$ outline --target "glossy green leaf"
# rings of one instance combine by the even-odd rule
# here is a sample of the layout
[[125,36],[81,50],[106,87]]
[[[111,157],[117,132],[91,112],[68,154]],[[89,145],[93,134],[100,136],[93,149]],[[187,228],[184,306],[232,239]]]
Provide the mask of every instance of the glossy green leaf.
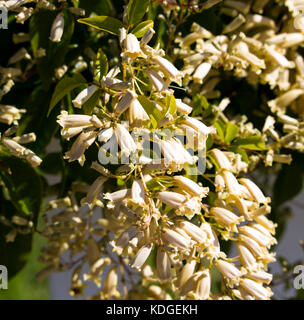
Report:
[[224,143],[230,144],[231,141],[237,136],[238,130],[238,126],[235,124],[231,122],[228,122],[226,125],[226,129],[224,141],[226,142]]
[[157,108],[153,102],[152,102],[144,96],[138,96],[138,99],[141,104],[145,110],[148,114],[149,116],[152,115],[154,119],[158,122],[163,118],[162,112],[159,110]]
[[79,19],[77,21],[80,23],[86,24],[94,28],[107,32],[111,34],[118,35],[119,33],[119,29],[124,27],[123,23],[119,20],[118,19],[107,16],[95,16],[87,18]]
[[143,37],[146,32],[149,28],[153,28],[154,24],[155,23],[151,20],[147,20],[138,24],[131,32],[138,38],[139,38]]
[[217,133],[221,141],[224,142],[225,140],[225,125],[222,121],[218,119],[213,125],[216,129],[217,131]]
[[132,25],[139,23],[143,17],[147,9],[149,4],[149,0],[130,0],[128,5],[127,14],[127,19],[129,24]]
[[235,145],[236,145],[242,148],[252,150],[265,150],[265,145],[262,137],[260,136],[250,136],[250,137],[238,139],[232,144]]
[[52,96],[51,101],[49,106],[48,115],[49,115],[52,110],[56,105],[67,93],[76,88],[80,86],[85,84],[86,82],[85,78],[80,74],[76,73],[71,76],[66,76],[58,82],[58,83]]
[[169,112],[169,114],[174,114],[176,111],[176,103],[175,98],[173,94],[169,95],[170,94],[166,95],[166,113]]
[[102,78],[102,77],[107,75],[108,71],[108,61],[107,57],[100,47],[100,49],[98,51],[95,62],[94,75],[97,81],[99,82]]
[[80,0],[79,3],[79,7],[85,9],[86,15],[90,15],[91,12],[93,12],[99,15],[113,15],[115,12],[115,10],[111,1],[112,0]]

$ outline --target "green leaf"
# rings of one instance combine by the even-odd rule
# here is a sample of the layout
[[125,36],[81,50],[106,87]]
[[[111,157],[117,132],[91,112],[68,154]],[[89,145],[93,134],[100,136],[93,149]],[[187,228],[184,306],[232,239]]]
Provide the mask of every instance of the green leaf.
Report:
[[265,150],[265,148],[266,148],[262,137],[260,136],[250,136],[250,137],[238,139],[232,144],[238,146],[241,148],[252,150]]
[[41,181],[39,176],[33,168],[25,161],[10,155],[2,153],[0,155],[0,161],[4,163],[9,169],[9,170],[1,168],[0,175],[8,191],[10,199],[17,210],[20,214],[26,215],[33,214],[34,216],[34,222],[36,222],[40,209],[42,198]]
[[86,15],[90,15],[91,12],[93,12],[99,15],[103,14],[104,15],[114,15],[115,10],[111,2],[111,0],[85,0],[80,0],[79,3],[79,7],[85,9]]
[[222,121],[218,119],[213,125],[216,129],[217,131],[217,133],[221,141],[224,142],[225,140],[225,123]]
[[83,104],[82,108],[85,114],[90,115],[92,114],[93,110],[96,105],[99,98],[99,92],[98,90]]
[[98,51],[95,62],[94,75],[97,81],[99,82],[103,76],[106,76],[108,72],[108,61],[107,57],[100,47],[100,49]]
[[52,96],[47,116],[48,116],[57,103],[69,92],[74,89],[86,83],[86,81],[84,77],[80,74],[76,73],[72,75],[74,76],[66,76],[58,82],[58,83]]
[[172,93],[171,95],[167,94],[166,97],[166,113],[169,112],[170,114],[174,114],[176,111],[176,103],[174,95]]
[[159,122],[163,117],[162,112],[156,108],[155,104],[148,99],[144,96],[138,96],[138,99],[141,104],[152,120],[151,116],[152,114],[153,120],[154,118],[156,122]]
[[154,24],[155,23],[151,20],[147,20],[138,24],[131,32],[138,38],[139,38],[143,37],[146,32],[149,28],[153,28]]
[[230,144],[231,141],[237,136],[238,130],[238,126],[235,124],[231,122],[228,122],[226,125],[226,129],[224,141],[226,142],[224,143]]
[[194,117],[200,115],[201,115],[205,118],[209,116],[212,112],[212,108],[205,97],[201,95],[195,95],[193,99],[193,110],[191,114]]
[[85,18],[76,20],[80,23],[86,24],[94,28],[110,33],[110,34],[119,35],[119,29],[124,27],[123,23],[119,20],[118,19],[107,16],[95,16],[93,17]]
[[147,9],[149,4],[149,0],[130,0],[128,5],[127,12],[127,19],[129,24],[132,25],[139,23],[143,17]]

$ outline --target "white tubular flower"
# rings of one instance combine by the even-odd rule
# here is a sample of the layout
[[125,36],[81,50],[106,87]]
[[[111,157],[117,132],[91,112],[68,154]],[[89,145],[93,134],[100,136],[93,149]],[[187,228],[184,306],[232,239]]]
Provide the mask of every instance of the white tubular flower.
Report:
[[170,278],[171,276],[171,265],[169,257],[167,253],[163,247],[158,247],[156,261],[156,266],[158,278],[161,280],[166,280]]
[[239,178],[240,183],[246,187],[254,199],[256,201],[259,203],[265,204],[269,202],[257,185],[250,180],[245,178],[241,178],[240,180]]
[[134,180],[132,184],[131,193],[131,197],[132,203],[139,205],[141,205],[141,206],[145,204],[145,192],[143,184],[140,180]]
[[271,245],[276,243],[276,239],[270,236],[267,236],[261,232],[254,228],[247,226],[242,226],[238,228],[240,232],[244,233],[246,235],[257,242],[258,243],[262,246],[269,248]]
[[157,198],[159,199],[166,204],[176,209],[177,209],[187,201],[186,197],[182,194],[174,192],[166,191],[162,191],[157,194]]
[[245,246],[241,244],[238,244],[237,246],[240,258],[240,261],[242,265],[243,266],[248,270],[251,272],[251,271],[255,271],[259,269],[260,265],[257,262],[254,256],[249,249]]
[[119,124],[117,124],[115,129],[114,130],[118,143],[121,149],[122,154],[124,154],[128,156],[133,152],[135,152],[137,148],[135,143],[132,137],[129,132],[123,125]]
[[124,28],[120,28],[119,31],[119,41],[121,48],[124,48],[125,46],[125,42],[127,34],[126,33],[126,29]]
[[267,116],[267,117],[264,124],[262,131],[265,132],[270,129],[274,129],[274,125],[276,121],[275,121],[274,117],[270,116]]
[[34,11],[34,8],[30,8],[22,7],[20,12],[19,13],[16,17],[16,22],[19,23],[24,24],[25,21],[31,17]]
[[234,174],[229,171],[225,170],[224,169],[221,175],[223,176],[227,188],[229,192],[230,193],[234,195],[241,195],[242,193],[241,187],[240,186]]
[[206,300],[208,299],[210,295],[211,285],[211,277],[210,270],[208,269],[204,269],[206,270],[202,271],[202,274],[197,282],[197,284],[196,288],[194,292],[194,297],[198,298],[200,300]]
[[209,188],[206,188],[202,187],[196,183],[192,180],[183,176],[174,176],[173,178],[181,188],[190,194],[194,196],[201,197],[199,198],[206,197],[209,191]]
[[275,224],[270,220],[266,217],[262,215],[257,215],[259,216],[255,216],[254,219],[256,222],[268,230],[271,234],[275,234],[275,229],[277,226],[277,224]]
[[90,204],[94,204],[94,203],[97,198],[101,188],[104,183],[108,178],[106,177],[101,176],[97,178],[90,187],[87,193],[87,195],[83,202],[86,203]]
[[131,265],[131,267],[137,269],[141,269],[141,268],[144,264],[148,258],[152,250],[153,246],[152,244],[146,244],[139,249]]
[[21,48],[12,56],[11,57],[8,62],[8,65],[16,63],[24,59],[29,60],[31,60],[31,56],[30,56],[25,48]]
[[164,241],[167,243],[172,245],[182,250],[189,250],[190,248],[191,243],[190,243],[189,239],[188,239],[184,237],[180,234],[173,230],[169,229],[164,229],[163,232],[162,236]]
[[255,67],[264,69],[265,67],[265,62],[256,56],[251,53],[250,52],[246,43],[244,42],[240,42],[236,47],[236,54],[243,59]]
[[13,106],[9,105],[0,105],[0,122],[10,125],[13,124],[11,123],[17,124],[19,119],[21,118],[21,114],[26,112],[26,110],[24,109],[19,109]]
[[211,127],[207,127],[204,123],[196,119],[188,116],[184,122],[185,124],[194,129],[204,137],[207,139],[208,135],[215,132],[215,129]]
[[260,258],[263,256],[263,252],[262,248],[258,242],[254,240],[250,237],[246,236],[242,234],[239,234],[238,237],[239,241],[249,249],[253,253],[256,258]]
[[240,14],[232,20],[228,25],[226,25],[222,32],[224,34],[226,34],[235,31],[237,29],[246,21],[245,17],[241,14]]
[[304,35],[301,33],[282,33],[266,40],[267,43],[271,45],[279,45],[280,47],[287,48],[293,46],[298,45],[304,41]]
[[177,111],[178,111],[182,113],[187,115],[191,113],[192,111],[192,107],[191,107],[183,102],[182,101],[181,99],[175,99],[176,103],[176,107]]
[[186,263],[183,267],[181,271],[177,277],[176,282],[175,284],[177,288],[182,288],[184,285],[190,278],[193,274],[195,270],[196,264],[197,264],[196,260],[192,259],[191,261]]
[[95,115],[91,116],[87,115],[81,115],[75,114],[69,115],[66,111],[62,111],[60,115],[57,118],[57,123],[64,129],[74,128],[78,127],[85,128],[89,127],[94,126],[98,128],[102,127],[102,123],[101,122]]
[[64,139],[69,140],[73,137],[79,134],[85,127],[71,127],[73,128],[68,128],[64,129],[64,127],[61,131],[61,134]]
[[236,227],[236,225],[243,221],[244,221],[244,217],[240,217],[228,210],[223,208],[217,207],[212,207],[210,210],[210,212],[215,218],[218,222],[227,228],[227,230],[236,232],[238,231]]
[[217,149],[212,149],[211,151],[220,169],[225,169],[231,171],[232,171],[232,167],[231,163],[227,157],[221,150]]
[[91,85],[83,90],[78,94],[74,100],[72,100],[73,105],[77,108],[81,108],[84,103],[90,99],[93,95],[99,88],[95,85]]
[[161,151],[164,157],[165,161],[165,163],[169,165],[173,164],[194,164],[196,161],[196,157],[191,156],[191,155],[183,146],[180,142],[173,138],[169,139],[171,140],[158,140],[157,142],[159,143]]
[[103,299],[109,299],[112,297],[117,297],[117,299],[120,295],[120,294],[117,289],[118,281],[118,276],[116,266],[113,266],[109,271],[105,279],[102,291],[102,295]]
[[134,34],[130,33],[128,34],[127,35],[125,41],[125,49],[124,53],[130,57],[134,59],[140,56],[145,56],[142,51],[140,47],[140,44],[137,38]]
[[51,41],[56,42],[60,42],[63,34],[64,28],[64,15],[62,12],[58,14],[53,22],[51,29],[50,38]]
[[133,127],[141,127],[150,120],[150,119],[147,113],[143,107],[137,99],[135,99],[130,103],[129,110],[129,116],[130,126]]
[[182,296],[189,295],[193,295],[193,291],[195,290],[197,286],[198,280],[202,274],[202,272],[198,271],[193,274],[181,288],[180,293]]
[[242,276],[242,272],[231,263],[228,262],[220,259],[219,259],[215,261],[215,265],[220,272],[222,276],[226,279],[229,286],[232,287],[236,284],[239,284],[240,278]]
[[255,297],[258,300],[269,300],[270,298],[273,294],[270,288],[264,288],[262,284],[258,283],[255,281],[248,279],[241,279],[240,282],[240,286],[251,295]]
[[112,202],[116,202],[121,201],[127,198],[131,195],[131,189],[124,189],[111,193],[107,193],[104,195],[104,199],[106,199]]
[[27,150],[28,155],[26,156],[26,160],[34,167],[36,167],[40,165],[42,161],[43,160],[34,153],[28,149]]
[[182,221],[178,223],[178,226],[183,230],[195,241],[200,244],[201,244],[205,243],[207,239],[207,235],[204,231],[194,224],[188,221]]
[[153,86],[158,92],[167,91],[168,91],[168,86],[167,84],[157,72],[151,69],[148,69],[146,72],[153,85]]
[[100,132],[98,136],[98,141],[101,142],[106,142],[113,136],[114,132],[113,128],[111,127],[106,129],[105,129]]
[[2,141],[3,145],[7,147],[12,154],[18,157],[23,157],[25,154],[27,149],[19,144],[13,140],[8,138],[3,138]]
[[129,241],[133,239],[136,235],[138,231],[137,226],[132,226],[129,228],[120,235],[116,242],[114,246],[114,251],[115,251],[119,254],[121,254],[124,249],[126,248],[129,243]]
[[179,215],[184,215],[189,219],[191,219],[195,214],[199,214],[201,210],[201,206],[200,199],[199,197],[194,197],[188,198],[184,195],[179,193],[168,191],[161,191],[155,196],[159,199],[164,203],[168,205],[177,210],[176,213]]
[[76,160],[81,164],[79,165],[83,166],[85,159],[84,153],[94,142],[97,137],[98,133],[93,131],[89,131],[85,132],[82,132],[75,141],[72,146],[70,151],[66,152],[64,158],[69,160],[69,162],[71,162]]
[[277,98],[270,101],[268,101],[268,105],[273,113],[280,113],[284,112],[287,107],[295,100],[301,95],[303,95],[304,91],[304,90],[300,89],[293,89],[283,94]]
[[41,164],[42,160],[34,153],[30,150],[20,145],[20,144],[13,140],[8,138],[4,138],[1,140],[4,146],[8,148],[11,153],[15,156],[19,158],[24,158],[34,167],[38,166]]
[[128,90],[127,91],[123,96],[116,106],[115,109],[115,114],[118,115],[119,115],[124,112],[137,97],[137,95],[134,91]]
[[179,83],[182,74],[181,73],[171,62],[164,58],[159,56],[153,56],[153,60],[158,64],[160,68],[164,73],[168,75],[171,80]]
[[272,280],[273,277],[272,274],[266,272],[262,270],[259,270],[259,271],[248,273],[250,274],[246,274],[246,278],[247,277],[257,282],[261,282],[266,284],[269,285]]
[[194,82],[202,84],[203,83],[203,79],[206,77],[210,70],[212,66],[210,63],[206,62],[205,62],[201,64],[196,68],[196,69],[193,75],[192,74],[192,78]]
[[140,45],[143,46],[147,44],[152,38],[155,33],[154,29],[153,28],[149,28],[145,33],[141,40],[140,41]]
[[269,57],[282,67],[285,68],[294,68],[295,66],[294,62],[288,61],[288,59],[283,55],[278,52],[273,48],[269,46],[265,45],[264,47]]

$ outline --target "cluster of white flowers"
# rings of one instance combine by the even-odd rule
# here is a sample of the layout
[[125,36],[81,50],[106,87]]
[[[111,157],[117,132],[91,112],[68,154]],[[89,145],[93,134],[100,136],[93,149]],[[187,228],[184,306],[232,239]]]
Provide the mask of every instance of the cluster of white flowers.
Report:
[[[269,247],[277,242],[273,236],[275,225],[264,216],[270,212],[269,200],[252,181],[246,178],[236,178],[239,174],[247,171],[248,164],[242,161],[240,155],[232,152],[224,152],[216,148],[207,151],[209,167],[215,171],[210,177],[202,172],[198,174],[213,184],[216,197],[211,206],[205,201],[210,189],[191,179],[186,173],[191,167],[197,167],[199,145],[205,147],[208,136],[218,136],[215,128],[206,126],[200,119],[191,117],[192,106],[175,97],[170,83],[182,84],[183,75],[164,55],[163,50],[147,45],[155,33],[151,27],[140,40],[133,34],[121,28],[119,37],[122,53],[121,67],[115,66],[100,81],[91,84],[77,95],[73,102],[74,108],[81,108],[88,99],[97,93],[100,97],[92,115],[80,114],[69,114],[63,110],[58,117],[62,136],[68,140],[77,136],[70,149],[65,155],[66,159],[84,164],[86,150],[95,143],[99,148],[99,160],[108,155],[109,164],[116,163],[115,169],[93,162],[91,167],[101,175],[89,186],[83,186],[77,191],[86,193],[80,204],[89,206],[89,211],[82,212],[70,199],[58,199],[50,203],[51,208],[68,207],[53,217],[46,231],[50,240],[44,256],[46,264],[52,262],[48,270],[64,268],[59,257],[62,253],[69,250],[73,255],[82,251],[86,251],[73,277],[74,293],[85,285],[85,280],[93,280],[100,286],[100,276],[106,277],[98,298],[122,297],[131,298],[171,298],[164,289],[169,287],[176,297],[202,299],[236,298],[241,299],[269,299],[272,294],[267,286],[273,277],[266,272],[268,263],[274,261],[274,254],[269,253]],[[226,285],[221,296],[211,293],[211,270],[214,266],[218,269]],[[221,250],[218,238],[235,242],[239,250],[239,256],[229,260]],[[177,137],[167,134],[178,130],[180,137],[190,132],[193,139],[191,148]],[[95,223],[89,223],[96,206],[102,207],[102,217]],[[151,144],[157,145],[161,157],[156,161],[151,152]],[[145,295],[140,295],[133,285],[141,282],[146,289]],[[82,277],[81,270],[86,261],[90,263],[90,272]],[[152,268],[147,261],[155,259],[156,267]],[[123,182],[120,187],[113,188],[117,179]],[[110,270],[104,274],[104,267],[111,265]],[[120,278],[123,285],[123,291],[119,290]],[[82,246],[83,239],[87,239],[86,247]],[[114,144],[120,147],[112,153]],[[125,156],[130,162],[122,162]],[[141,137],[135,139],[134,134]]]
[[[304,39],[303,29],[299,25],[299,18],[303,19],[301,13],[304,3],[303,1],[282,1],[277,5],[283,10],[285,4],[291,12],[278,26],[272,17],[267,16],[267,5],[269,1],[253,1],[252,5],[248,2],[226,0],[222,2],[219,10],[221,14],[231,17],[231,22],[225,27],[220,35],[215,35],[196,23],[192,24],[192,32],[184,37],[180,37],[176,39],[180,47],[175,49],[175,54],[184,59],[184,66],[181,70],[184,76],[184,84],[188,84],[190,92],[194,90],[208,98],[212,99],[221,97],[221,93],[216,87],[224,73],[226,77],[246,78],[248,82],[254,85],[261,84],[268,84],[277,97],[267,102],[272,115],[267,118],[263,131],[265,142],[269,142],[270,150],[264,160],[268,165],[277,160],[288,163],[288,158],[279,154],[280,147],[284,148],[302,151],[304,150],[303,121],[303,79],[304,61],[299,49],[303,45]],[[278,131],[276,121],[283,124],[282,132]],[[233,121],[237,123],[238,119]]]
[[[21,145],[33,142],[36,140],[36,134],[32,133],[25,134],[11,138],[11,136],[15,134],[18,128],[17,124],[22,114],[26,111],[23,109],[19,109],[14,106],[6,105],[0,105],[0,122],[5,124],[11,126],[2,133],[0,140],[1,146],[0,148],[4,148],[5,151],[9,151],[13,155],[19,158],[25,159],[34,167],[39,166],[42,161],[34,152],[29,149]],[[9,125],[15,124],[12,126]]]

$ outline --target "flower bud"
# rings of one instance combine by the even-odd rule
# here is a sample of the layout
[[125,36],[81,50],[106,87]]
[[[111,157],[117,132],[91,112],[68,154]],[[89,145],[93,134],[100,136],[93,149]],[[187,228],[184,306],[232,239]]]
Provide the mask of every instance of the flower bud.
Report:
[[74,100],[72,100],[73,105],[77,108],[81,108],[84,103],[89,100],[92,96],[98,89],[99,88],[95,85],[92,85],[83,90],[78,94]]
[[63,34],[64,28],[64,15],[62,12],[58,14],[53,22],[51,29],[50,38],[51,41],[56,42],[60,42]]

